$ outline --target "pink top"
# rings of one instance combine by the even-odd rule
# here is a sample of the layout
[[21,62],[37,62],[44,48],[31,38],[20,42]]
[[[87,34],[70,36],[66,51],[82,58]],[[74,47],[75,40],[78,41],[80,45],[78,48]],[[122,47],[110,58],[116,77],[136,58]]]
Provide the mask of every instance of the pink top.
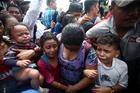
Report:
[[41,57],[37,63],[38,68],[40,72],[44,77],[47,84],[49,84],[53,82],[54,80],[60,82],[61,79],[60,74],[60,67],[58,63],[56,66],[51,65],[49,61],[48,64],[48,69],[47,66],[43,59]]

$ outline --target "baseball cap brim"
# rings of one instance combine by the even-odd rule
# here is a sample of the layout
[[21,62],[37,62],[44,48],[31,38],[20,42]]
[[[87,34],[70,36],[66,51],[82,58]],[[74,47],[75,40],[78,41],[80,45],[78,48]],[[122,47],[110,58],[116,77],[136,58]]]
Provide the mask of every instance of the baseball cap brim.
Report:
[[120,7],[124,7],[128,5],[133,2],[135,1],[133,0],[111,0],[114,1],[117,6]]

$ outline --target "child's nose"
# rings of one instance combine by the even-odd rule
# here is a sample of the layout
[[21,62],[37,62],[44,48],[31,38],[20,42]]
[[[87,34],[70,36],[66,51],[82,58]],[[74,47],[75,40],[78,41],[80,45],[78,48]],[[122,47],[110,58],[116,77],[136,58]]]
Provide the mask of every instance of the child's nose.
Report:
[[102,50],[100,53],[101,56],[104,56],[104,52]]
[[55,49],[53,48],[51,48],[51,52],[55,51]]

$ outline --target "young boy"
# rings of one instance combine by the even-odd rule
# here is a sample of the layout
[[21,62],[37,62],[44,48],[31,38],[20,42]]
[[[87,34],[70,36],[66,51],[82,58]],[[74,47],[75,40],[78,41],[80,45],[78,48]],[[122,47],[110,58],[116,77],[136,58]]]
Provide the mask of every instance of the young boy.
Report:
[[12,69],[12,73],[14,78],[19,81],[22,81],[30,79],[32,81],[30,81],[32,88],[37,89],[39,88],[39,79],[41,76],[38,70],[34,69],[29,67],[31,63],[32,64],[34,60],[34,58],[32,61],[32,58],[28,59],[18,59],[16,58],[17,54],[17,52],[13,51],[13,49],[17,49],[28,50],[32,49],[37,50],[36,45],[32,43],[30,43],[30,41],[31,39],[29,30],[27,26],[23,24],[17,23],[19,24],[15,24],[11,26],[9,30],[9,34],[10,38],[14,43],[8,50],[4,57],[3,62],[5,65],[13,67]]
[[94,48],[89,44],[85,41],[84,40],[84,34],[85,36],[84,30],[80,25],[72,23],[69,24],[63,28],[62,33],[61,40],[62,42],[60,46],[59,53],[59,59],[61,71],[61,75],[65,85],[68,85],[68,88],[66,90],[67,93],[88,93],[87,88],[95,79],[96,78],[91,79],[83,76],[83,71],[85,68],[88,69],[97,69],[97,64],[96,57],[97,59],[96,54]]
[[[98,59],[98,68],[97,73],[98,71],[98,76],[95,88],[94,88],[91,90],[95,93],[113,93],[122,90],[126,88],[128,84],[128,71],[126,63],[122,61],[117,58],[119,55],[119,50],[120,38],[114,34],[108,33],[101,36],[97,39],[97,47],[96,52]],[[84,70],[85,74],[89,77],[91,77],[95,71]]]

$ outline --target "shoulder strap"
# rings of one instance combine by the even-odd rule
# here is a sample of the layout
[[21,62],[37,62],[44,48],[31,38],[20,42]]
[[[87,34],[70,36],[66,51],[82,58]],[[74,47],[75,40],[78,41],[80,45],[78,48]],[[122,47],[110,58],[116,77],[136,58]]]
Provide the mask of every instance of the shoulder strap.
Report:
[[89,50],[90,44],[88,43],[86,43],[85,50],[85,57],[84,61],[86,61],[86,59],[90,50],[90,48]]
[[85,28],[89,25],[92,25],[93,23],[89,21],[85,22],[83,25],[82,23],[83,28]]
[[83,19],[81,23],[82,26],[85,30],[86,31],[94,25],[94,24],[91,19],[90,19],[87,17],[83,18]]
[[48,69],[48,61],[45,53],[41,56],[42,58],[45,62],[47,66]]

